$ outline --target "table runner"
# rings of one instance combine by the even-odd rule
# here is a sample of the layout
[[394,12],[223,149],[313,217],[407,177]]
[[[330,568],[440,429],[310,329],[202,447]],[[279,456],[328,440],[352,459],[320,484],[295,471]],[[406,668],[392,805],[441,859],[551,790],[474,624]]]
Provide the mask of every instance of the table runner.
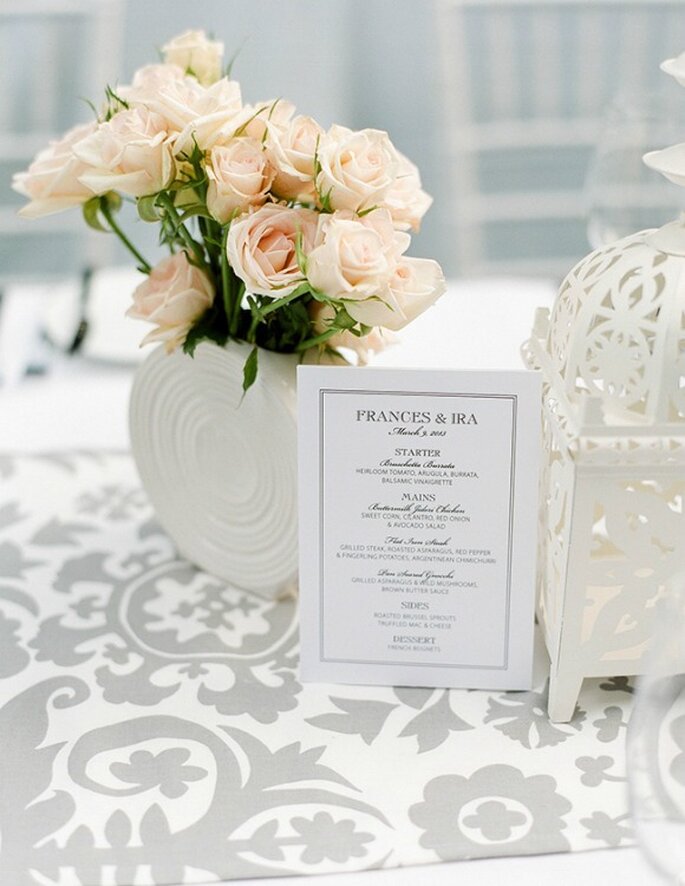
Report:
[[0,459],[0,883],[72,886],[190,883],[243,877],[343,871],[479,857],[579,850],[632,843],[626,796],[624,739],[633,688],[626,678],[586,681],[573,722],[555,726],[547,720],[544,677],[531,692],[493,692],[299,684],[295,602],[269,603],[203,574],[181,560],[156,522],[127,454],[73,453]]

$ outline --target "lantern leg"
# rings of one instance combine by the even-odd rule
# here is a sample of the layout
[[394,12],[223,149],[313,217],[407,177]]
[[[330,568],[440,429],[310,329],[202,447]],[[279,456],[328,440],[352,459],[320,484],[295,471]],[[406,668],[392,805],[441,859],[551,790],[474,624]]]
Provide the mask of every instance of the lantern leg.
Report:
[[549,719],[553,722],[569,722],[573,716],[583,680],[582,676],[566,673],[560,674],[558,670],[553,670],[550,677],[548,708]]

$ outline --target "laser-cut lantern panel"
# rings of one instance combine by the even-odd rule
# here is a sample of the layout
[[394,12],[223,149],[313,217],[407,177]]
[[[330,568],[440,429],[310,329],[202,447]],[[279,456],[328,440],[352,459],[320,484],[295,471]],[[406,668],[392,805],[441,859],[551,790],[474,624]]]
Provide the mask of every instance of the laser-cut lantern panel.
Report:
[[649,641],[653,611],[668,582],[685,564],[685,227],[677,223],[657,231],[640,232],[594,252],[580,262],[563,281],[553,311],[538,310],[533,334],[522,350],[527,364],[543,372],[543,425],[544,447],[540,513],[538,615],[552,663],[549,709],[553,721],[572,718],[583,677],[630,675],[641,672],[641,661]]
[[681,276],[685,270],[684,258],[660,251],[654,244],[659,242],[658,232],[640,232],[592,253],[575,267],[563,283],[550,319],[547,346],[553,371],[562,379],[565,392],[570,395],[586,392],[598,397],[606,423],[616,425],[625,423],[648,424],[685,421],[685,311],[679,295]]

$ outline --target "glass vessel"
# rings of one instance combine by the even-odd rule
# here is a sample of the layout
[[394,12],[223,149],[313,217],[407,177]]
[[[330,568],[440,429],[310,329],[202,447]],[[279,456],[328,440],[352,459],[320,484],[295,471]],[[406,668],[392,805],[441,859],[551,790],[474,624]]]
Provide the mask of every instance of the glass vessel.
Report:
[[649,860],[669,883],[685,884],[685,575],[681,575],[658,601],[652,645],[646,661],[646,674],[638,681],[635,706],[628,731],[628,769],[633,817],[638,839]]
[[589,166],[585,187],[588,220],[587,235],[592,248],[598,248],[637,231],[661,226],[677,217],[685,208],[685,192],[643,164],[642,157],[646,152],[685,141],[685,103],[680,92],[668,93],[664,91],[616,98],[610,106]]

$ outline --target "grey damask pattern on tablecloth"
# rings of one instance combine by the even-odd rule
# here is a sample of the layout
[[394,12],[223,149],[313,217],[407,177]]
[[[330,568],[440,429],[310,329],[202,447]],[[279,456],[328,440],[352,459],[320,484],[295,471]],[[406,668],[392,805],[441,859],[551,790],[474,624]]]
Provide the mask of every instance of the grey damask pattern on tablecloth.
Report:
[[[84,454],[0,458],[0,883],[15,886],[187,883],[263,875],[354,870],[473,857],[589,849],[632,843],[626,798],[624,740],[633,689],[625,677],[588,683],[572,723],[554,726],[547,721],[545,680],[533,691],[520,693],[312,685],[298,683],[296,605],[292,602],[268,603],[218,581],[183,562],[155,521],[127,455]],[[675,721],[672,738],[684,752],[674,759],[673,777],[685,780],[685,724]]]

